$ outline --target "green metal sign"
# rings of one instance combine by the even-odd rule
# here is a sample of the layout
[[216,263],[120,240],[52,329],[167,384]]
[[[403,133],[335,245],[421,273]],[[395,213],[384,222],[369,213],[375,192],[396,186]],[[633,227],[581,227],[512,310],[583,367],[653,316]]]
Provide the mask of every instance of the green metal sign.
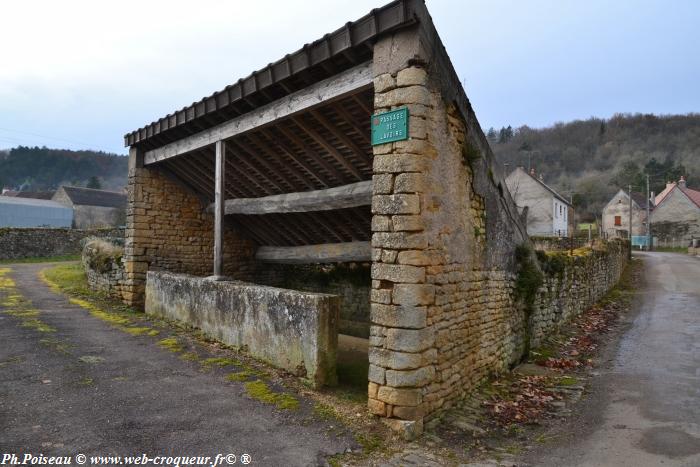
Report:
[[408,121],[409,115],[407,107],[392,111],[371,116],[371,141],[372,145],[376,145],[408,139]]

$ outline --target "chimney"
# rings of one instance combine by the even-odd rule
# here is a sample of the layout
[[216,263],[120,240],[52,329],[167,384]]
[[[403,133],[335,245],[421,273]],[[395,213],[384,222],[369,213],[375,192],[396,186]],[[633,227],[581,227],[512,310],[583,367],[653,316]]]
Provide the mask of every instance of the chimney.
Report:
[[679,181],[678,184],[680,188],[686,188],[686,181],[685,176],[681,176]]
[[536,172],[534,167],[530,169],[530,175],[534,177],[536,176]]
[[540,173],[538,178],[539,178],[540,181],[543,181],[544,179],[543,175],[544,174]]

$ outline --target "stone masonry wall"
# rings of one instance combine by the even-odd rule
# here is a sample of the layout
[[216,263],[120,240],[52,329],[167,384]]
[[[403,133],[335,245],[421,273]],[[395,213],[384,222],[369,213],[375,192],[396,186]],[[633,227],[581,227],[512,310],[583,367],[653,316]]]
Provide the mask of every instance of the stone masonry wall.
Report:
[[578,250],[573,257],[562,253],[549,254],[545,261],[550,264],[558,264],[556,268],[542,267],[545,271],[544,281],[537,294],[530,320],[530,347],[538,347],[542,342],[543,338],[561,325],[587,309],[603,297],[618,281],[627,263],[629,252],[629,243],[622,240],[613,240],[602,245],[598,244],[594,249]]
[[[203,204],[194,194],[167,177],[156,168],[138,167],[138,161],[132,160],[139,155],[132,150],[129,173],[126,241],[124,255],[125,260],[126,284],[123,293],[125,303],[136,306],[143,305],[147,270],[163,270],[175,273],[184,273],[200,276],[211,275],[213,267],[213,215],[205,212]],[[224,273],[236,279],[249,280],[253,270],[254,247],[252,242],[240,238],[233,229],[227,227],[224,238]]]
[[115,248],[115,251],[108,254],[100,250],[100,247],[93,242],[88,241],[83,249],[81,257],[81,262],[86,274],[87,283],[92,290],[96,290],[104,293],[109,296],[117,299],[121,299],[126,287],[126,277],[123,253],[122,248]]
[[519,356],[518,339],[510,336],[520,332],[523,319],[514,312],[513,291],[514,274],[505,270],[484,270],[486,249],[486,208],[484,198],[474,192],[470,159],[479,156],[456,109],[445,104],[439,92],[430,85],[427,71],[419,67],[407,67],[394,75],[387,73],[375,77],[375,113],[405,106],[409,109],[410,140],[374,147],[374,191],[372,207],[373,252],[369,387],[369,408],[375,414],[389,418],[389,423],[398,430],[422,430],[422,418],[452,404],[491,372],[503,370]]
[[40,257],[46,257],[66,255],[79,255],[82,248],[81,241],[88,237],[113,237],[124,238],[124,229],[90,229],[86,230],[70,229],[35,228],[0,228],[0,260]]

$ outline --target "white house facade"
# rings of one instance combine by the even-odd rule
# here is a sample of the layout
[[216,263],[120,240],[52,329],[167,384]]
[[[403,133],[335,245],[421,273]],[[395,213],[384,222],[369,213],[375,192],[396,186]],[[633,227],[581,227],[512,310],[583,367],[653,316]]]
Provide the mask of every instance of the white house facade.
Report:
[[521,214],[527,208],[527,231],[530,236],[568,236],[569,232],[570,217],[572,210],[572,205],[563,197],[537,177],[533,169],[529,174],[524,168],[518,167],[506,178],[506,184]]

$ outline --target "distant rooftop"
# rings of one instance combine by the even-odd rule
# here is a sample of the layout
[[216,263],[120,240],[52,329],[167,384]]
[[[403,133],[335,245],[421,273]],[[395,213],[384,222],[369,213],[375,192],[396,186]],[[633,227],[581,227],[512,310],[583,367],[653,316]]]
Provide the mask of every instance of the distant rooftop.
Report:
[[126,206],[127,198],[125,194],[116,192],[79,187],[66,186],[61,187],[74,205],[82,205],[108,207],[121,208]]

